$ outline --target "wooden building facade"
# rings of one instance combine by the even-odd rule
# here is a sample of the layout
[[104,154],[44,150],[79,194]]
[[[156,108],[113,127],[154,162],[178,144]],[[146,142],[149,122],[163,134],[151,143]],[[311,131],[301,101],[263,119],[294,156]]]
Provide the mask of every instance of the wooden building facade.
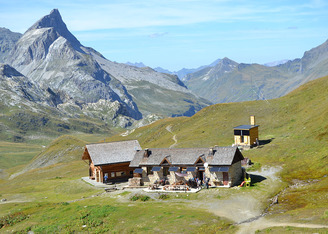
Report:
[[115,142],[92,144],[86,145],[82,156],[82,160],[89,160],[89,175],[90,179],[96,180],[98,182],[114,182],[127,180],[133,176],[133,171],[129,165],[135,154],[138,150],[142,150],[137,140]]
[[256,125],[255,120],[255,116],[250,116],[250,125],[240,125],[236,127],[234,127],[234,144],[237,146],[242,146],[251,147],[257,145],[259,141],[259,129],[258,131],[259,125]]

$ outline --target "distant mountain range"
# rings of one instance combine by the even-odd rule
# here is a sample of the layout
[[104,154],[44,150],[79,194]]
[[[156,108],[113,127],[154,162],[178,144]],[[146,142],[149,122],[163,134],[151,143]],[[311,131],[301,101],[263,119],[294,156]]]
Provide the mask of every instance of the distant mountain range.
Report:
[[[158,67],[152,68],[156,71],[162,73],[164,73],[178,76],[180,80],[185,81],[188,74],[193,73],[208,67],[213,67],[217,64],[218,64],[221,59],[218,59],[208,65],[204,65],[197,68],[193,68],[187,69],[189,68],[183,68],[177,71],[172,71],[165,69],[161,67]],[[141,68],[143,67],[147,67],[144,63],[140,62],[133,63],[129,62],[126,63],[126,64],[137,67]]]
[[[23,107],[22,112],[30,108],[36,113],[41,112],[45,114],[51,112],[60,119],[83,118],[97,122],[93,129],[99,129],[98,120],[108,125],[125,127],[130,126],[141,119],[146,122],[149,115],[153,119],[169,116],[191,116],[204,107],[214,103],[253,100],[263,100],[282,96],[308,81],[327,75],[328,55],[328,42],[306,52],[302,58],[289,61],[284,60],[263,65],[238,63],[227,58],[219,59],[210,64],[193,69],[182,69],[176,72],[172,72],[159,67],[153,69],[141,63],[131,64],[126,64],[109,61],[98,52],[91,48],[83,46],[74,35],[70,33],[62,19],[58,9],[53,9],[50,14],[43,17],[28,29],[24,34],[14,33],[7,29],[0,27],[0,60],[2,64],[0,104],[2,109],[19,111],[19,106]],[[0,122],[0,127],[6,130],[9,126]],[[21,114],[20,121],[24,119]],[[12,117],[7,116],[7,120]]]
[[[20,77],[20,85],[30,89],[24,88],[24,95],[29,101],[53,108],[68,116],[76,116],[82,113],[87,116],[100,119],[113,126],[129,126],[136,120],[144,119],[149,113],[161,116],[178,116],[185,115],[190,116],[211,103],[192,94],[180,80],[177,76],[157,72],[149,68],[140,68],[109,61],[98,52],[82,45],[74,35],[70,33],[62,19],[58,9],[53,9],[50,14],[43,17],[28,29],[23,35],[14,33],[7,29],[1,28],[0,47],[0,62],[4,62],[2,66],[5,71],[11,70]],[[7,85],[1,87],[4,92],[10,93],[12,87]],[[3,98],[0,103],[8,103]],[[7,77],[8,73],[4,72],[3,77]]]
[[208,67],[196,72],[187,75],[185,82],[188,88],[196,94],[214,103],[233,102],[252,100],[262,100],[276,98],[284,95],[295,89],[301,85],[311,80],[319,78],[328,75],[328,40],[321,45],[310,50],[304,53],[304,55],[301,59],[297,59],[290,61],[281,61],[277,66],[268,66],[256,64],[250,64],[238,63],[227,58],[222,59],[215,67]]
[[263,64],[265,66],[272,67],[284,64],[288,62],[290,60],[285,59],[283,60],[281,60],[270,62]]
[[[186,81],[188,79],[187,75],[201,70],[209,67],[213,67],[217,65],[220,61],[222,59],[218,59],[208,65],[204,65],[197,68],[183,68],[177,71],[171,71],[167,69],[165,69],[161,67],[157,67],[153,68],[155,71],[168,74],[177,75],[182,81]],[[270,62],[263,64],[265,66],[271,67],[283,64],[289,61],[289,60],[284,59],[286,60],[281,60]],[[147,67],[144,63],[140,62],[134,62],[136,63],[128,62],[125,64],[132,66],[138,67],[140,68]]]

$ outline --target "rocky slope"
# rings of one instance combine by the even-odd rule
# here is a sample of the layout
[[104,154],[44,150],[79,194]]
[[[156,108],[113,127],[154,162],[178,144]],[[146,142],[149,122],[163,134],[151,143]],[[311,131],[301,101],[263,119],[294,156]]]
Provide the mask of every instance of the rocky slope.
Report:
[[96,103],[102,100],[112,103],[120,103],[119,114],[124,115],[136,119],[141,119],[142,116],[137,107],[123,85],[100,68],[99,64],[88,53],[87,48],[83,47],[77,39],[69,32],[58,11],[54,9],[50,14],[41,19],[28,29],[15,45],[14,49],[11,50],[6,60],[6,62],[30,79],[34,83],[45,89],[49,88],[55,93],[61,92],[63,97],[63,104],[72,101],[81,105],[91,103]]
[[[20,142],[32,139],[38,139],[44,137],[51,136],[51,137],[73,132],[96,133],[108,132],[110,127],[114,125],[124,127],[132,121],[127,116],[118,115],[120,106],[117,102],[108,103],[104,100],[101,100],[97,103],[91,103],[79,105],[71,100],[65,103],[61,100],[65,99],[65,95],[61,93],[56,93],[49,88],[44,89],[32,82],[26,77],[10,66],[6,64],[0,64],[0,140]],[[101,111],[97,109],[101,106]]]
[[[193,95],[176,76],[158,73],[148,68],[138,68],[124,64],[120,64],[107,60],[99,53],[91,48],[85,47],[80,43],[74,35],[70,33],[62,19],[58,9],[53,9],[50,14],[42,18],[29,28],[18,41],[6,57],[5,61],[41,88],[45,90],[50,89],[52,93],[61,97],[56,104],[56,107],[72,114],[76,112],[85,112],[92,117],[101,115],[101,119],[113,120],[112,123],[125,121],[128,126],[135,120],[139,120],[145,115],[153,113],[160,115],[170,116],[187,114],[191,115],[210,103]],[[157,93],[172,92],[177,92],[176,99],[171,99],[169,103],[164,99],[159,99]],[[144,83],[152,85],[152,92],[143,92],[142,102],[134,91],[145,87]],[[161,108],[154,109],[151,105],[141,105],[152,100],[156,101],[156,106],[165,108],[164,112]],[[171,101],[178,103],[176,108],[170,108]],[[138,107],[141,103],[140,112]],[[107,117],[105,112],[109,113]]]
[[4,58],[8,55],[9,51],[13,48],[15,44],[19,39],[22,35],[19,33],[12,32],[8,29],[1,27],[0,28],[0,63],[4,61]]
[[280,65],[271,67],[257,64],[239,64],[227,58],[223,59],[215,66],[211,68],[206,68],[197,72],[187,75],[186,83],[187,87],[198,95],[215,103],[243,101],[248,100],[259,100],[270,99],[282,96],[295,89],[301,85],[311,80],[327,75],[328,73],[326,68],[328,64],[328,40],[325,43],[304,53],[304,56],[300,59],[296,59]]
[[211,104],[209,101],[197,97],[190,92],[176,75],[165,74],[157,72],[149,67],[141,67],[141,68],[124,64],[113,62],[106,59],[98,53],[92,50],[89,50],[91,54],[101,66],[101,68],[113,77],[120,81],[131,95],[142,113],[146,115],[155,113],[156,114],[168,116],[179,116],[184,115],[189,117],[204,107]]

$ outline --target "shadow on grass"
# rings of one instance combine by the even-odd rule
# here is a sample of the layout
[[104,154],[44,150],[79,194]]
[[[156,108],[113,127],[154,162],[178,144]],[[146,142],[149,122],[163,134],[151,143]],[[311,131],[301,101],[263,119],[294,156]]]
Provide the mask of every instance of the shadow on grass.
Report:
[[263,181],[267,179],[267,178],[260,175],[258,175],[250,174],[252,184],[255,184]]
[[272,139],[260,140],[259,141],[259,145],[262,146],[260,145],[265,145],[270,143],[276,138],[270,138]]

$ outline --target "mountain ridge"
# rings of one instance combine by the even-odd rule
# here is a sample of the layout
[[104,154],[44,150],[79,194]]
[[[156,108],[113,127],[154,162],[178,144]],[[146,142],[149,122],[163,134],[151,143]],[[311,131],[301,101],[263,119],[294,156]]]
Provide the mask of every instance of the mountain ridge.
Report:
[[0,63],[3,63],[6,56],[8,56],[9,51],[13,48],[15,44],[19,39],[22,35],[23,34],[13,32],[6,28],[0,27]]
[[288,93],[303,84],[309,81],[323,76],[328,75],[328,71],[324,68],[328,65],[328,41],[304,53],[303,57],[299,59],[290,60],[285,63],[270,67],[258,64],[233,63],[236,65],[234,69],[222,66],[219,70],[217,65],[212,68],[206,68],[195,73],[189,74],[185,82],[188,88],[201,97],[208,99],[214,103],[233,102],[255,100],[262,100],[280,97]]
[[[58,9],[54,9],[47,15],[43,17],[31,26],[19,39],[6,57],[5,62],[17,70],[33,83],[37,84],[44,90],[50,89],[52,93],[61,98],[56,103],[57,108],[65,108],[74,104],[74,109],[86,106],[90,107],[97,103],[102,106],[105,100],[107,108],[113,107],[118,113],[113,115],[114,119],[120,116],[125,116],[130,118],[128,126],[135,120],[139,120],[149,114],[165,115],[170,116],[179,115],[185,113],[191,115],[210,103],[193,95],[179,79],[175,76],[159,73],[149,68],[135,70],[134,67],[109,61],[98,52],[91,48],[83,46],[73,34],[71,34],[66,25],[62,19]],[[138,89],[138,81],[147,82],[159,92],[178,92],[178,102],[179,108],[172,108],[159,98],[156,105],[161,106],[167,106],[165,112],[157,107],[156,113],[152,113],[152,109],[147,107],[147,105],[143,105],[141,114],[137,104],[139,97],[130,93],[131,90]],[[157,98],[152,93],[148,93],[148,100]],[[173,98],[170,103],[175,100]]]

